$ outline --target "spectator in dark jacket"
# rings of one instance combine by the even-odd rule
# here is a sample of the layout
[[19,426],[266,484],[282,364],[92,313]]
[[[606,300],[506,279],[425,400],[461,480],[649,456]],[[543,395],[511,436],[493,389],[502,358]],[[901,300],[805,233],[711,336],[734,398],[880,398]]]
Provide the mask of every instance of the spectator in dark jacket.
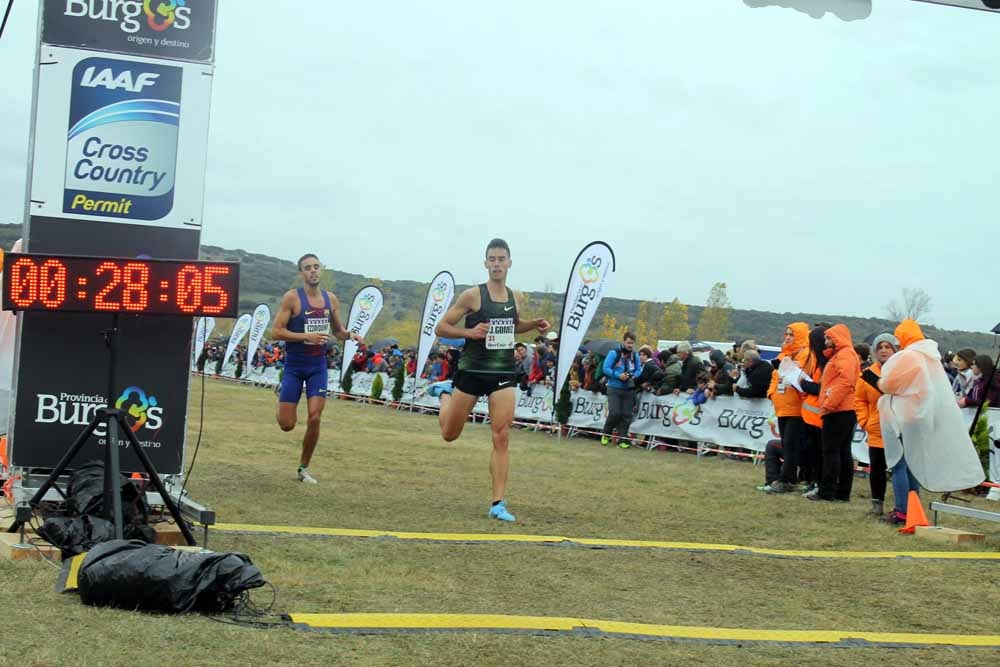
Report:
[[636,379],[636,388],[645,391],[654,391],[663,381],[665,377],[665,372],[659,365],[654,358],[652,349],[648,346],[643,345],[639,351],[639,356],[641,367],[641,371],[639,375]]
[[998,393],[1000,393],[1000,379],[995,372],[992,359],[986,355],[976,355],[972,366],[973,378],[967,396],[957,398],[959,407],[978,407],[985,400],[989,401],[990,407],[1000,407],[997,405]]
[[749,349],[744,352],[744,370],[749,386],[745,388],[736,385],[733,390],[740,396],[746,398],[766,398],[774,369],[772,365],[761,360],[759,353],[756,349]]
[[663,369],[664,376],[660,384],[655,390],[658,395],[672,394],[675,389],[679,387],[682,370],[682,364],[675,352],[676,348],[662,351],[658,354],[658,358]]
[[693,393],[697,388],[697,376],[699,372],[703,370],[703,363],[693,354],[691,344],[683,340],[677,347],[677,356],[680,360],[682,365],[680,382],[678,387],[672,392],[676,395],[682,392]]
[[711,369],[710,370],[710,378],[707,388],[707,395],[710,399],[720,395],[732,395],[734,380],[732,376],[734,372],[734,367],[722,350],[713,350],[710,354]]

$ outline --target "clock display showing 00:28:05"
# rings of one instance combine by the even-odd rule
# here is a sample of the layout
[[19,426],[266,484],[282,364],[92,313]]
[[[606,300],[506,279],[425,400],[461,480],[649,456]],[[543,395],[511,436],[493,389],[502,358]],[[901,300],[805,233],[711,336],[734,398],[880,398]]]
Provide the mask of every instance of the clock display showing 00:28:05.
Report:
[[4,258],[3,281],[3,309],[12,310],[129,313],[156,315],[207,315],[235,318],[238,304],[239,264],[230,262],[214,262],[102,258],[24,254],[9,253]]

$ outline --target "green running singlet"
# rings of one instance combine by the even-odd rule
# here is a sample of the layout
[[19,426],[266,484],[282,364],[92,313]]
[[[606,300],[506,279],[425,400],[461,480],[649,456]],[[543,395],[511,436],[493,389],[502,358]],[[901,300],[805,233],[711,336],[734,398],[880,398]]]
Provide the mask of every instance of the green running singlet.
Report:
[[466,328],[473,328],[483,321],[489,325],[489,330],[485,339],[477,340],[468,339],[459,361],[458,369],[464,372],[480,374],[500,374],[509,375],[513,373],[514,367],[515,326],[518,321],[517,307],[512,290],[506,287],[507,300],[503,302],[495,302],[491,299],[486,283],[479,285],[481,304],[480,310],[467,314],[465,322]]

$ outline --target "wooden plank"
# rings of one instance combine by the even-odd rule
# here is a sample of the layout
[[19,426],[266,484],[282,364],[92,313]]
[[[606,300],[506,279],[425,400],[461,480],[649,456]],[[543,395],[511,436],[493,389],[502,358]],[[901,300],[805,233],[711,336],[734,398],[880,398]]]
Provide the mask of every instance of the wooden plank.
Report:
[[[30,545],[26,548],[19,545],[20,539],[20,534],[0,533],[0,557],[10,560],[38,559],[44,557],[56,561],[61,561],[60,549],[41,541],[35,538],[37,546]],[[26,536],[26,539],[32,539],[33,536]]]
[[985,534],[971,532],[938,526],[917,526],[915,532],[916,535],[936,541],[956,544],[960,544],[981,542],[985,540]]
[[186,546],[186,541],[182,533],[176,524],[162,522],[154,524],[154,528],[156,532],[156,543],[161,545],[170,546]]

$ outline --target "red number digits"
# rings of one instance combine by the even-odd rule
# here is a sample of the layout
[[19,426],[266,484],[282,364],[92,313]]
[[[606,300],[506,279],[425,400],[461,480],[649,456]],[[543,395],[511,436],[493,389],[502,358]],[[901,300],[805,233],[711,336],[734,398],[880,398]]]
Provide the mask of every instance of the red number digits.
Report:
[[30,307],[38,298],[38,268],[30,258],[19,258],[8,270],[10,274],[10,300],[16,305],[22,308]]
[[50,259],[44,262],[39,271],[39,297],[43,305],[49,308],[58,308],[65,302],[67,293],[67,268],[61,261]]
[[121,307],[120,303],[108,300],[107,297],[111,292],[120,286],[122,277],[120,268],[115,262],[109,261],[105,261],[99,265],[95,271],[96,275],[101,275],[110,271],[112,276],[110,281],[98,292],[94,300],[94,309],[100,311],[118,311]]
[[213,281],[214,276],[228,276],[230,273],[230,267],[226,266],[207,266],[204,270],[204,284],[203,291],[206,295],[216,295],[218,298],[216,305],[203,304],[203,311],[209,314],[215,314],[225,311],[229,305],[229,296],[223,288],[214,284]]
[[148,289],[150,270],[147,264],[135,262],[125,264],[124,271],[123,306],[126,311],[141,312],[146,310],[149,302]]

